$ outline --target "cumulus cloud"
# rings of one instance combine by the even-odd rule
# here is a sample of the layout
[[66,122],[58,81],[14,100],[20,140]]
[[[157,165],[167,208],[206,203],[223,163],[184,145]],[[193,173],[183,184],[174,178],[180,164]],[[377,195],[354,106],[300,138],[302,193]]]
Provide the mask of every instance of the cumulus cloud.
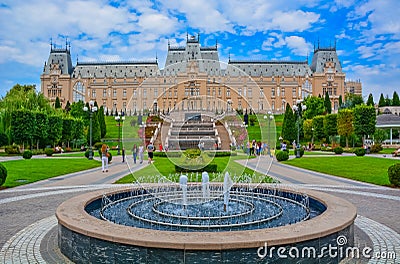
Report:
[[297,36],[290,36],[285,38],[285,43],[286,41],[287,45],[294,55],[304,56],[308,54],[312,48],[312,46],[311,44],[306,42],[304,38]]

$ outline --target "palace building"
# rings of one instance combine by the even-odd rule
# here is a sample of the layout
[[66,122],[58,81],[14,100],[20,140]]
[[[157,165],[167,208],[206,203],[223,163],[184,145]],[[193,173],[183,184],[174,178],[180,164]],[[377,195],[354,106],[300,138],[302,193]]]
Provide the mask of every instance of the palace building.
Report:
[[340,94],[343,98],[346,92],[345,76],[336,52],[336,47],[322,48],[318,45],[314,50],[311,66],[307,61],[270,61],[230,60],[225,63],[220,61],[217,46],[201,47],[199,36],[187,37],[186,45],[182,47],[175,47],[168,45],[168,51],[164,68],[160,70],[157,59],[153,61],[79,62],[74,66],[71,59],[70,45],[60,49],[51,45],[50,55],[44,66],[41,78],[41,92],[53,102],[58,97],[63,105],[81,100],[85,102],[93,100],[110,112],[123,112],[127,115],[155,110],[164,112],[168,112],[174,109],[221,112],[241,109],[261,113],[269,111],[280,113],[285,111],[286,103],[292,105],[309,95],[324,96],[327,91],[332,101],[333,112],[337,111]]

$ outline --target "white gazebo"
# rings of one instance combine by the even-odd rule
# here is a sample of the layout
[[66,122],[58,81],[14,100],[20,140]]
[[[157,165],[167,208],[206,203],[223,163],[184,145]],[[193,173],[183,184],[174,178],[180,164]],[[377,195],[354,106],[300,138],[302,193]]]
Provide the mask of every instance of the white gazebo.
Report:
[[394,128],[400,129],[400,116],[393,114],[381,114],[383,115],[378,115],[376,118],[376,128],[389,129],[390,129],[390,145],[394,144],[393,143],[393,135],[392,133]]

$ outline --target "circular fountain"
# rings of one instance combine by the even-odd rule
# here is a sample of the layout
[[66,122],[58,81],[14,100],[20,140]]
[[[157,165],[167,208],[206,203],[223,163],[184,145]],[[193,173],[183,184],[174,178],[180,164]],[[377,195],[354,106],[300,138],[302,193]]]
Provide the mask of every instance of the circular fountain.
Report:
[[223,183],[183,183],[177,184],[151,184],[120,188],[110,192],[98,191],[73,198],[63,203],[58,209],[56,214],[59,221],[59,245],[62,253],[76,263],[105,262],[120,263],[124,262],[145,263],[212,263],[216,262],[239,263],[252,263],[266,259],[278,262],[281,256],[268,250],[280,247],[289,250],[295,246],[300,251],[315,246],[315,255],[320,263],[338,263],[341,258],[337,256],[333,259],[329,255],[318,256],[319,252],[323,252],[323,247],[335,246],[337,237],[344,235],[348,241],[347,245],[351,245],[353,238],[353,222],[356,216],[355,207],[346,201],[330,195],[309,190],[303,191],[279,187],[269,184],[247,184],[237,183],[230,186],[228,200],[225,193],[221,196],[224,187]]

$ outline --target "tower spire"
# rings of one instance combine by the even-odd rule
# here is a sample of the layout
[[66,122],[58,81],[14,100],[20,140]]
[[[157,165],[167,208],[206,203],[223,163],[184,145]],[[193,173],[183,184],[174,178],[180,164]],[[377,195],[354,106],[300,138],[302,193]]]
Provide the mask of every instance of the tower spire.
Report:
[[51,50],[52,52],[53,48],[52,38],[50,38],[50,43]]

